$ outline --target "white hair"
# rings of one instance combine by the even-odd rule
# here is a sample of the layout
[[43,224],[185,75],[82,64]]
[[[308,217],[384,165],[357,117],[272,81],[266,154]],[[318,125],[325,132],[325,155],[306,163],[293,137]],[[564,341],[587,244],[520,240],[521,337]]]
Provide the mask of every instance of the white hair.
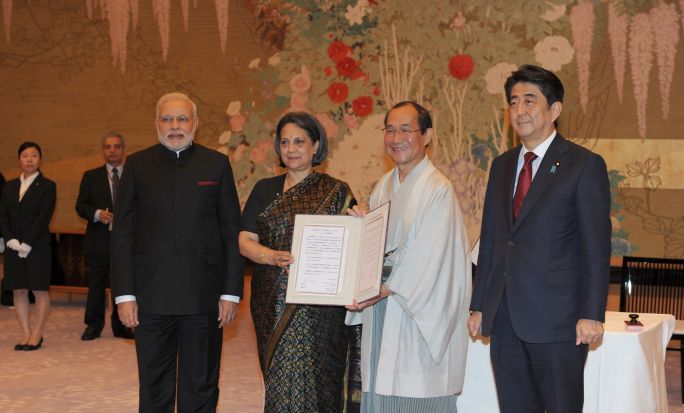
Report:
[[161,96],[157,102],[156,109],[156,116],[158,119],[160,112],[160,108],[165,102],[175,100],[182,100],[186,101],[190,103],[192,107],[192,114],[193,118],[197,118],[197,110],[196,105],[186,94],[178,92],[172,92]]

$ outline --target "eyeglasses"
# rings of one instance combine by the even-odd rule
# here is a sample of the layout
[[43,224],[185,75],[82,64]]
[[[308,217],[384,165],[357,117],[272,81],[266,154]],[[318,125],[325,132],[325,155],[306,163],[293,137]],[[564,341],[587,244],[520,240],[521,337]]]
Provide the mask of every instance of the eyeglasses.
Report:
[[421,129],[411,130],[410,127],[401,127],[397,129],[393,127],[389,127],[381,129],[386,137],[393,137],[398,132],[400,136],[404,138],[408,138],[412,133],[416,132],[421,131]]
[[163,122],[161,123],[169,124],[173,123],[174,119],[180,124],[185,124],[191,122],[193,118],[192,116],[189,116],[182,114],[177,116],[169,115],[164,115],[159,117],[159,121]]

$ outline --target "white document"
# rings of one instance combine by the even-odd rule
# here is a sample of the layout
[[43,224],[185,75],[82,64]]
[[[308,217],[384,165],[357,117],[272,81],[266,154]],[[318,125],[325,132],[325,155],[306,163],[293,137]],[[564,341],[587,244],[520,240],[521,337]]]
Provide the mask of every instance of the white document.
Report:
[[302,234],[300,261],[296,288],[298,292],[321,294],[338,294],[344,279],[344,258],[348,245],[348,232],[344,226],[332,225],[305,225]]
[[290,266],[286,302],[301,304],[345,305],[352,304],[354,300],[360,302],[379,295],[389,210],[389,204],[385,204],[368,213],[363,219],[347,216],[313,215],[296,215],[292,249],[295,262]]

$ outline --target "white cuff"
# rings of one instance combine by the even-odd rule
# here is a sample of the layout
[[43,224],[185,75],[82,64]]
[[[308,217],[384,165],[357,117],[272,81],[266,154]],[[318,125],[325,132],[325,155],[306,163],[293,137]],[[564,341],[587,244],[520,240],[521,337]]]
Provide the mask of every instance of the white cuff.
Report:
[[240,301],[240,297],[238,296],[233,295],[229,295],[225,294],[227,295],[222,295],[220,296],[220,300],[230,301],[235,303],[239,303]]
[[101,209],[97,209],[95,212],[93,222],[95,223],[100,222],[100,216],[102,211]]
[[15,251],[19,251],[20,245],[19,241],[16,239],[12,239],[8,241],[7,240],[6,246],[11,249]]
[[1,236],[0,239],[0,254],[4,252],[5,248],[5,245],[4,240]]
[[119,296],[115,297],[115,304],[119,304],[124,302],[135,301],[136,301],[136,296],[132,295],[121,295],[123,296]]

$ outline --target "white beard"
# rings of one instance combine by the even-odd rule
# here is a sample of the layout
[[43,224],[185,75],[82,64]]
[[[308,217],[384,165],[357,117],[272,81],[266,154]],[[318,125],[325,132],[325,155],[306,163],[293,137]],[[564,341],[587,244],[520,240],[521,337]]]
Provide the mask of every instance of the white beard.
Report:
[[158,138],[161,144],[168,149],[176,152],[181,151],[185,149],[191,145],[194,139],[194,131],[190,134],[185,136],[185,138],[181,140],[170,140],[159,131],[158,132]]

